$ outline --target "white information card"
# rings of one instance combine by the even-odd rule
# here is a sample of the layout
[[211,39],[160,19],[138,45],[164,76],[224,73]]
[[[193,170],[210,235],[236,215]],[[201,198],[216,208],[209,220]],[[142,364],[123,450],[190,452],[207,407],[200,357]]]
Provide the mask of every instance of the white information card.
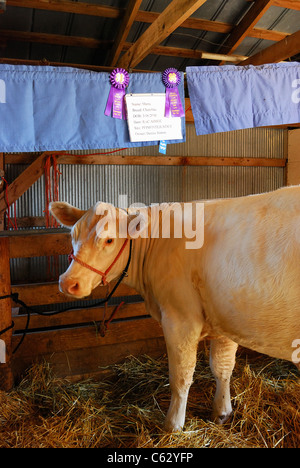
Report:
[[127,115],[130,139],[131,142],[170,140],[183,139],[180,117],[173,117],[167,118],[164,116],[165,112],[165,101],[166,97],[165,93],[156,93],[152,94],[127,94],[125,98],[127,110]]

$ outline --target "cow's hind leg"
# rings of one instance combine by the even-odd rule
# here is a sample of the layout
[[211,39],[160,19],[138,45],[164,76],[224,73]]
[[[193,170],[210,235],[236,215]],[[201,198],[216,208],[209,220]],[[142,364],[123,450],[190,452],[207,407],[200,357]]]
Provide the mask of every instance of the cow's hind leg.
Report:
[[211,341],[210,359],[210,366],[213,374],[216,380],[216,392],[213,405],[213,418],[218,424],[222,424],[228,420],[232,412],[230,393],[230,380],[235,363],[235,357],[238,345],[231,340],[225,337],[222,337]]
[[169,374],[171,393],[171,403],[167,415],[165,425],[166,430],[171,431],[178,431],[182,429],[184,425],[187,401],[189,391],[193,378],[194,371],[196,363],[197,347],[201,333],[202,325],[194,319],[193,321],[178,319],[175,314],[167,316],[163,314],[162,319],[162,324],[167,347],[169,366]]

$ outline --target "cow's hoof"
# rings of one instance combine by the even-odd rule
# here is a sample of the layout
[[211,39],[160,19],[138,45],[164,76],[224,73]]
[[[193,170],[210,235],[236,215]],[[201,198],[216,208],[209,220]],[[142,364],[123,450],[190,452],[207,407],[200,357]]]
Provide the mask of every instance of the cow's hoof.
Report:
[[222,425],[224,424],[230,419],[232,412],[228,412],[230,413],[226,413],[219,415],[217,415],[213,414],[213,421],[218,425]]
[[183,430],[183,426],[181,424],[175,423],[171,421],[166,420],[165,424],[164,425],[164,430],[167,432],[179,432]]

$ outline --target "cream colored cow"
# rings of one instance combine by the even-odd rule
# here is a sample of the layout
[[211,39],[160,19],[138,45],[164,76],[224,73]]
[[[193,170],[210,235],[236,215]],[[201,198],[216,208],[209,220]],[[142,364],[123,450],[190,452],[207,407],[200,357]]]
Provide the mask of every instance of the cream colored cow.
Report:
[[[300,186],[281,189],[271,193],[224,200],[207,201],[204,205],[204,244],[196,249],[186,248],[186,237],[175,238],[173,228],[170,232],[170,238],[154,237],[149,236],[151,226],[159,226],[165,212],[173,206],[166,204],[159,210],[141,209],[137,218],[107,204],[99,204],[85,212],[62,202],[54,202],[50,208],[54,216],[64,225],[72,228],[73,260],[68,269],[60,278],[60,287],[63,292],[77,298],[88,296],[97,285],[118,278],[128,262],[130,246],[132,244],[132,255],[125,283],[134,288],[143,296],[148,312],[162,324],[168,352],[171,401],[166,420],[166,429],[171,430],[181,430],[184,424],[187,399],[194,372],[198,342],[208,336],[212,337],[210,365],[217,383],[216,393],[213,405],[213,416],[220,423],[226,421],[232,412],[230,397],[230,379],[235,362],[235,355],[238,344],[267,355],[299,363],[300,331]],[[134,238],[131,243],[109,231],[107,223],[105,232],[104,223],[109,219],[120,225],[130,226],[128,236]],[[132,225],[133,221],[136,229],[134,237]]]

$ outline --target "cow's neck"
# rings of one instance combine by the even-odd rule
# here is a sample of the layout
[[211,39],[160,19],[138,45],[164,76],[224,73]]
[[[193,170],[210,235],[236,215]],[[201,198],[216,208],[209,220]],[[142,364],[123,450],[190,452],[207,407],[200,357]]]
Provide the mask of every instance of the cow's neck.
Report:
[[128,271],[128,275],[123,279],[124,283],[133,288],[143,296],[145,292],[145,278],[143,273],[143,269],[146,256],[150,243],[150,239],[141,238],[133,239],[132,246],[132,252],[130,265]]

